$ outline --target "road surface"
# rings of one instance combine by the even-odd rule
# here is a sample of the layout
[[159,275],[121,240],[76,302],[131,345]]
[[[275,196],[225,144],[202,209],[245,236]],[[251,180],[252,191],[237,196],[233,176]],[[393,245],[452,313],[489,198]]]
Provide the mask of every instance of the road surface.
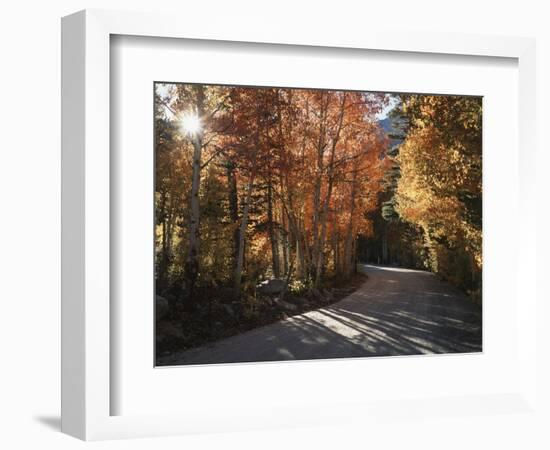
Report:
[[481,308],[472,303],[465,295],[428,272],[399,268],[368,265],[360,265],[360,269],[370,277],[357,291],[338,302],[323,308],[305,313],[198,348],[158,358],[158,366],[242,362],[321,359],[334,358],[423,354],[480,352],[482,348],[481,317]]

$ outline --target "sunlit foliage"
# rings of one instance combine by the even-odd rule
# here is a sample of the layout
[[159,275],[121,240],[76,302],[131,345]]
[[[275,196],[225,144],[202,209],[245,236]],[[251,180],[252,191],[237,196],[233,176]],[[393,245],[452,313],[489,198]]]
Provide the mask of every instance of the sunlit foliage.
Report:
[[[393,95],[339,91],[275,88],[259,88],[161,83],[155,88],[155,155],[156,279],[157,293],[185,304],[201,302],[211,289],[224,290],[232,299],[252,299],[258,282],[269,277],[284,279],[292,292],[321,287],[331,279],[348,277],[354,272],[358,255],[358,236],[381,242],[381,262],[417,267],[422,265],[476,294],[480,288],[482,259],[481,250],[481,99],[470,97],[419,95]],[[381,126],[379,115],[390,104],[395,108],[391,115],[398,131],[389,132]]]
[[[157,292],[178,297],[193,287],[230,286],[237,298],[265,277],[281,277],[310,286],[321,285],[326,276],[338,274],[348,276],[354,271],[356,254],[355,243],[356,235],[372,233],[371,221],[365,213],[377,208],[377,193],[380,189],[386,162],[387,137],[375,118],[387,101],[384,95],[353,92],[266,88],[259,89],[177,84],[157,84],[156,95],[156,217]],[[191,227],[198,219],[198,227],[194,233]]]
[[422,231],[425,247],[428,251],[427,267],[460,285],[475,290],[479,289],[482,260],[482,180],[481,176],[482,160],[482,106],[480,98],[459,96],[426,96],[415,95],[406,97],[402,106],[403,113],[409,118],[410,128],[397,157],[401,171],[396,196],[396,210],[403,219],[419,227]]

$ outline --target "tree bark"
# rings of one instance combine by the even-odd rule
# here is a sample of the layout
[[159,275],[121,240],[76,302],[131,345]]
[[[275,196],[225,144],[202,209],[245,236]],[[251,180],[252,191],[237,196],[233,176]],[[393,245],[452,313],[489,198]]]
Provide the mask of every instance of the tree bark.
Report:
[[239,232],[239,242],[234,280],[234,286],[235,296],[239,298],[240,294],[244,254],[246,235],[250,205],[256,172],[256,157],[255,155],[247,190]]
[[268,231],[270,241],[271,245],[272,259],[272,264],[273,274],[275,278],[280,278],[280,267],[279,246],[277,236],[274,225],[273,205],[272,184],[271,176],[268,181],[267,192],[267,209]]
[[387,231],[387,225],[385,222],[383,227],[382,248],[382,263],[387,265],[388,261],[388,252]]
[[320,217],[321,227],[320,236],[318,242],[316,260],[315,286],[319,287],[321,283],[321,280],[324,263],[324,249],[326,237],[328,213],[334,181],[334,165],[336,148],[340,135],[342,127],[345,108],[346,94],[343,93],[338,123],[336,133],[332,141],[330,161],[328,168],[328,186],[322,212]]
[[[193,303],[193,295],[195,286],[199,272],[199,254],[200,238],[199,233],[200,211],[199,199],[200,179],[202,148],[202,135],[198,133],[192,137],[193,150],[192,169],[192,181],[190,201],[189,235],[188,252],[185,267],[186,280],[188,283],[189,295],[191,303]],[[199,84],[195,86],[196,94],[196,113],[199,118],[203,116],[204,102],[204,87]]]
[[355,167],[353,171],[352,185],[351,189],[350,200],[350,215],[347,229],[345,246],[344,259],[345,268],[344,269],[347,277],[353,273],[354,262],[353,249],[354,238],[353,233],[353,222],[355,210],[356,197],[357,185],[356,187],[357,175],[357,167]]
[[233,237],[232,250],[232,273],[235,273],[237,266],[239,243],[240,236],[239,229],[238,202],[237,180],[235,173],[235,163],[229,158],[226,163],[227,178],[229,190],[228,191],[229,215],[233,228],[232,239]]
[[160,293],[168,287],[168,270],[171,263],[172,249],[172,231],[174,219],[174,193],[170,194],[168,204],[166,201],[166,192],[163,192],[161,202],[160,213],[162,224],[162,238],[161,251],[158,274],[157,275],[157,292]]
[[[337,232],[333,228],[332,239],[333,263],[333,269],[335,274],[339,274],[340,272],[339,250],[339,237]],[[334,220],[333,223],[335,222]]]
[[294,237],[290,231],[287,226],[287,221],[283,210],[281,210],[281,233],[280,238],[282,250],[283,269],[283,273],[288,273],[289,261],[291,250],[290,242],[293,242]]
[[[319,229],[321,202],[321,194],[322,180],[324,169],[324,154],[326,147],[326,123],[328,112],[328,104],[329,98],[325,92],[322,97],[319,128],[319,133],[317,145],[317,150],[316,173],[314,186],[313,205],[312,233],[313,237],[312,254],[313,263],[317,262],[321,244],[320,243]],[[312,274],[317,268],[312,266],[311,270]]]
[[245,202],[243,206],[243,211],[239,233],[239,242],[236,267],[234,277],[234,294],[237,298],[240,297],[245,244],[250,205],[252,198],[252,194],[257,167],[257,161],[258,155],[261,151],[260,132],[261,125],[258,93],[256,93],[256,127],[254,141],[254,149],[251,163],[250,176],[247,188]]

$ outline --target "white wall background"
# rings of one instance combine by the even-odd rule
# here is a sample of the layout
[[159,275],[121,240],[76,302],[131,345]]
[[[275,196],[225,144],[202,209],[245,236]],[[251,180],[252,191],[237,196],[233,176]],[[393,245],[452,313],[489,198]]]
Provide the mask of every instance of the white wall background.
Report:
[[[74,449],[87,445],[59,433],[60,283],[60,17],[85,8],[177,11],[182,17],[182,28],[187,21],[208,21],[208,14],[223,15],[238,28],[250,20],[259,20],[281,28],[304,27],[309,23],[326,24],[327,33],[335,33],[347,27],[434,31],[447,31],[536,37],[538,48],[539,212],[539,278],[545,279],[548,266],[541,255],[548,254],[549,206],[548,172],[550,163],[547,149],[550,95],[550,43],[549,14],[544,1],[493,1],[465,0],[450,2],[419,0],[354,1],[349,0],[308,2],[295,0],[282,0],[266,2],[238,0],[226,1],[60,0],[55,1],[11,0],[0,8],[0,157],[0,179],[2,210],[0,221],[0,340],[1,344],[0,399],[0,447],[5,449],[38,448]],[[496,417],[457,418],[426,422],[407,420],[398,427],[370,426],[366,422],[361,430],[342,427],[236,434],[93,443],[94,448],[150,448],[155,445],[170,448],[230,448],[247,449],[360,447],[365,448],[467,448],[532,449],[549,447],[548,426],[550,418],[535,420],[529,416],[504,415]],[[548,383],[550,376],[548,344],[539,349],[542,375],[547,386],[541,392],[549,406]],[[549,296],[540,292],[540,317],[550,317],[549,308],[544,302]],[[539,331],[542,340],[550,345],[550,326]]]

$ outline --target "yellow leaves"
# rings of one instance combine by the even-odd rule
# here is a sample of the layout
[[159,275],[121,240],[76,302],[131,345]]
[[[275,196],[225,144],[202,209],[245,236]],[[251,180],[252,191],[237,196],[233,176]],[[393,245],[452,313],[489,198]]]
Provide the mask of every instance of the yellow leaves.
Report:
[[396,193],[396,210],[403,219],[421,227],[434,252],[430,255],[432,267],[438,267],[437,255],[442,251],[434,251],[444,243],[449,247],[459,247],[471,255],[477,267],[481,269],[481,227],[471,220],[466,205],[461,198],[465,196],[476,198],[481,196],[481,105],[479,99],[436,96],[413,96],[406,102],[404,110],[412,117],[409,133],[399,149],[399,154],[396,159],[400,166],[401,174]]

